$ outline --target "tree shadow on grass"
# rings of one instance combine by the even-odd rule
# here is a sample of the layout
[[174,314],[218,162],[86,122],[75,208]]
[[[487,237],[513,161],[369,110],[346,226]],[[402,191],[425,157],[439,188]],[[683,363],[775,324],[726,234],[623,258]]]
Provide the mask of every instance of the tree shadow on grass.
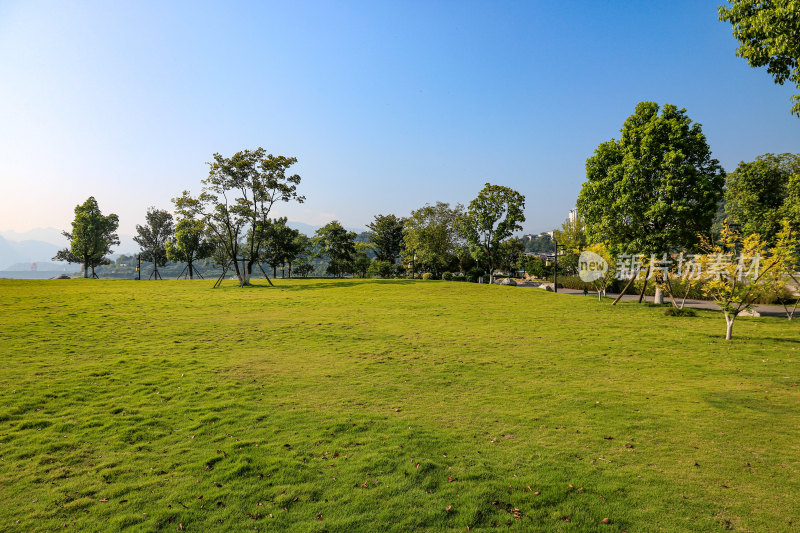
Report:
[[[369,284],[388,285],[409,285],[415,283],[415,280],[401,279],[376,279],[364,280],[360,279],[356,280],[344,278],[332,278],[328,279],[319,279],[310,283],[294,284],[282,284],[283,279],[273,279],[274,286],[269,285],[266,280],[260,279],[252,279],[253,284],[243,288],[244,290],[261,289],[266,289],[286,291],[300,291],[333,288],[343,288]],[[231,289],[241,289],[237,282],[234,284],[222,286],[218,288]]]

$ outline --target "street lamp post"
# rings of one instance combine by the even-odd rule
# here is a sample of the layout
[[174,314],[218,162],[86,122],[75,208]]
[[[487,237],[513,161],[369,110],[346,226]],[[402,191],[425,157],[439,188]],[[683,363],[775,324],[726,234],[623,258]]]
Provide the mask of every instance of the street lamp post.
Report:
[[564,245],[559,245],[555,237],[553,237],[554,247],[555,245],[554,260],[554,284],[553,288],[556,293],[558,292],[558,284],[557,280],[558,272],[558,254],[559,248],[564,248]]

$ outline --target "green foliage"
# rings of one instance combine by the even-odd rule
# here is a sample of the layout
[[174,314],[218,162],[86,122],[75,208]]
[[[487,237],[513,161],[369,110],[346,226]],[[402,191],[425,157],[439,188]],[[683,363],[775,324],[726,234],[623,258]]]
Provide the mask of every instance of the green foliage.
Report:
[[452,281],[453,277],[453,274],[450,272],[443,272],[441,278],[442,280],[447,281]]
[[354,257],[352,270],[354,274],[358,277],[362,278],[366,278],[372,264],[372,260],[368,257],[366,253],[362,252],[357,252]]
[[132,238],[140,247],[142,261],[153,262],[153,272],[157,280],[159,277],[158,266],[165,266],[167,262],[166,246],[173,236],[174,230],[173,215],[165,210],[160,210],[150,206],[147,211],[145,225],[136,225],[137,235]]
[[253,236],[262,242],[259,248],[258,262],[265,262],[273,268],[273,277],[277,277],[277,267],[283,267],[287,263],[291,264],[302,254],[307,252],[310,241],[306,236],[300,234],[298,230],[288,227],[286,217],[274,219],[268,219],[259,225]]
[[783,219],[789,219],[795,231],[800,231],[800,213],[798,209],[800,197],[800,154],[763,154],[751,162],[740,162],[735,171],[727,175],[725,195],[726,210],[730,217],[730,221],[738,224],[745,235],[756,234],[763,240],[772,244],[780,231]]
[[215,250],[216,245],[210,237],[202,220],[189,216],[179,219],[175,227],[174,238],[166,242],[165,250],[168,261],[186,263],[189,277],[193,280],[195,269],[194,263],[211,257]]
[[642,102],[635,107],[635,113],[625,120],[619,141],[613,139],[600,145],[586,162],[587,180],[582,187],[578,200],[578,210],[585,222],[588,239],[592,242],[606,242],[613,256],[623,253],[660,254],[682,249],[691,250],[696,247],[699,234],[708,234],[722,193],[724,174],[717,160],[713,159],[700,124],[692,122],[684,110],[672,105],[664,105],[660,114],[658,103]]
[[568,253],[580,255],[588,246],[588,241],[584,222],[579,212],[572,220],[566,219],[562,225],[562,229],[554,231],[554,236],[559,246],[564,246],[563,250]]
[[268,225],[270,212],[275,203],[294,201],[301,203],[306,199],[296,193],[301,179],[299,175],[287,175],[288,169],[297,162],[296,158],[267,154],[262,147],[255,150],[243,150],[226,159],[217,152],[213,157],[214,161],[209,163],[209,175],[203,182],[202,194],[194,199],[187,190],[173,201],[181,215],[202,218],[219,244],[219,260],[232,264],[242,287],[248,285],[254,265],[262,260],[262,248],[267,244],[264,238],[264,228]]
[[115,213],[105,216],[101,213],[97,202],[94,197],[89,197],[84,203],[76,206],[74,210],[75,218],[72,223],[72,231],[62,233],[70,242],[69,248],[59,251],[52,259],[56,261],[64,261],[83,264],[84,277],[88,277],[90,269],[92,277],[96,277],[95,270],[99,265],[111,264],[107,256],[113,252],[111,246],[119,244],[119,239],[116,233],[118,226],[118,217]]
[[370,243],[377,259],[394,264],[397,257],[401,255],[403,248],[403,230],[405,223],[405,219],[391,215],[376,215],[373,222],[367,226],[370,230]]
[[532,256],[521,256],[519,263],[519,268],[525,271],[530,276],[541,279],[544,279],[552,276],[552,265],[548,265],[547,261],[538,257]]
[[394,266],[391,262],[384,260],[380,260],[376,259],[376,260],[372,262],[369,268],[369,275],[381,278],[391,278],[395,274],[395,270]]
[[[788,80],[800,89],[800,18],[800,0],[728,0],[729,7],[719,6],[720,21],[729,21],[733,27],[733,35],[740,43],[735,55],[745,58],[751,67],[767,67],[767,72],[773,76],[775,83],[782,85]],[[792,96],[793,105],[790,111],[800,117],[800,93]]]
[[524,246],[522,240],[518,238],[512,237],[502,242],[497,251],[497,257],[498,261],[497,266],[502,270],[510,272],[513,272],[517,270],[517,266],[524,252]]
[[296,262],[294,268],[294,272],[295,272],[304,278],[309,274],[314,271],[314,266],[305,258],[300,257]]
[[797,387],[798,325],[779,318],[743,319],[735,343],[718,338],[718,312],[700,311],[694,320],[667,319],[662,310],[622,302],[616,309],[586,298],[529,289],[450,283],[413,283],[403,280],[296,280],[278,281],[274,290],[254,279],[254,289],[240,290],[230,281],[214,292],[205,281],[0,281],[0,343],[4,357],[0,381],[0,499],[0,525],[12,531],[98,531],[216,531],[467,531],[628,531],[719,532],[729,523],[740,531],[789,531],[800,519],[796,498],[800,482],[800,395]]
[[457,261],[456,252],[462,242],[458,230],[458,220],[463,212],[463,207],[458,203],[453,209],[446,203],[438,202],[434,205],[427,205],[419,209],[412,211],[404,226],[404,261],[409,265],[413,262],[417,270],[424,269],[430,270],[436,274],[446,269]]
[[478,267],[474,267],[468,271],[465,275],[465,280],[472,283],[477,283],[479,278],[482,278],[485,272],[482,268]]
[[340,277],[348,272],[352,272],[353,264],[356,252],[355,239],[355,233],[348,231],[337,221],[332,221],[325,226],[317,230],[313,240],[323,256],[327,257],[329,263],[327,268],[327,272],[335,277]]
[[421,279],[425,280],[429,280],[434,279],[434,275],[433,274],[429,272],[426,272],[422,274]]
[[[504,259],[500,251],[501,244],[512,235],[514,231],[522,229],[521,223],[525,221],[524,211],[525,205],[525,197],[518,192],[508,187],[487,183],[476,198],[470,203],[466,212],[460,220],[460,224],[465,235],[473,258],[479,262],[484,262],[488,267],[490,275],[501,265]],[[519,254],[522,250],[522,242],[512,248]],[[509,255],[514,255],[510,248]],[[515,259],[508,263],[513,264]]]

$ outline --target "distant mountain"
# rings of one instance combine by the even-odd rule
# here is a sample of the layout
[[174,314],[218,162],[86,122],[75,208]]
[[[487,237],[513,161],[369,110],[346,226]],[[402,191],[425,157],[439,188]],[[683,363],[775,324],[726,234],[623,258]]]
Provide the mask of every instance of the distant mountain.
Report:
[[7,270],[10,265],[17,263],[27,263],[30,267],[30,263],[39,261],[49,263],[51,259],[61,247],[48,242],[33,240],[25,240],[17,242],[0,237],[0,270]]
[[[15,263],[1,270],[7,271],[22,272],[34,271],[43,272],[62,272],[73,273],[80,270],[80,265],[78,264],[58,262],[48,262],[36,261],[38,262],[26,263]],[[33,267],[35,264],[35,270]]]
[[65,245],[66,240],[59,229],[48,227],[46,228],[37,228],[24,232],[18,232],[11,230],[0,231],[0,237],[4,238],[10,241],[20,242],[21,241],[39,241],[49,243],[61,247]]

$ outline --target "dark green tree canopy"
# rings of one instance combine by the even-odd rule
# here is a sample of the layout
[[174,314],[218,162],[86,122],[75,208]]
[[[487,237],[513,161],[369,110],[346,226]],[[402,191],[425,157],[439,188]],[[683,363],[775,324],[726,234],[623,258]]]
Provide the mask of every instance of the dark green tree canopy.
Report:
[[[788,79],[800,90],[800,0],[728,0],[728,6],[719,6],[720,21],[729,21],[733,27],[733,34],[740,44],[736,54],[746,59],[751,67],[767,67],[767,72],[773,76],[776,83],[783,85]],[[792,96],[793,104],[790,112],[800,117],[800,93]]]
[[188,271],[189,278],[193,279],[195,271],[195,262],[211,257],[215,250],[216,245],[210,237],[203,221],[190,216],[179,219],[175,227],[174,238],[167,241],[165,248],[168,261],[186,263]]
[[69,247],[58,252],[52,260],[83,263],[84,277],[87,277],[90,269],[92,277],[96,277],[95,268],[101,265],[111,264],[107,256],[113,252],[111,246],[119,244],[119,239],[116,233],[118,226],[118,217],[115,213],[105,216],[101,213],[95,197],[89,197],[85,202],[75,207],[75,218],[72,223],[72,231],[62,233],[70,242]]
[[427,205],[411,212],[410,217],[406,219],[404,230],[404,257],[406,262],[433,271],[436,276],[447,269],[449,265],[457,262],[457,250],[461,247],[463,239],[461,235],[458,222],[463,213],[463,206],[458,204],[452,209],[448,203],[438,202],[434,205]]
[[486,263],[491,274],[500,263],[498,253],[501,243],[512,235],[514,231],[522,229],[521,223],[525,221],[524,211],[525,205],[525,197],[518,192],[508,187],[486,183],[479,195],[470,204],[464,216],[461,220],[461,226],[469,244],[472,255],[477,261]]
[[400,256],[403,249],[403,231],[405,219],[397,217],[393,214],[387,215],[376,215],[373,222],[367,225],[370,231],[370,242],[377,259],[381,261],[387,261],[394,264],[397,257]]
[[577,203],[578,210],[586,224],[587,238],[592,242],[607,242],[613,253],[634,253],[655,254],[695,248],[699,235],[709,232],[722,192],[725,174],[717,160],[713,158],[700,124],[692,122],[684,110],[672,105],[664,105],[659,115],[659,104],[641,101],[622,126],[620,141],[612,139],[599,145],[594,155],[586,161],[587,181],[583,184]]
[[727,214],[732,221],[740,225],[744,235],[757,234],[766,242],[774,243],[784,219],[789,219],[795,231],[800,231],[800,219],[797,215],[798,203],[794,201],[797,185],[800,181],[800,154],[763,154],[751,162],[740,162],[735,171],[729,174],[726,179],[725,201]]
[[345,229],[339,222],[334,220],[316,231],[314,241],[323,256],[327,257],[329,261],[328,273],[336,277],[340,277],[347,272],[351,271],[352,265],[356,251],[355,239],[356,234]]
[[157,272],[157,267],[166,265],[167,259],[166,248],[167,244],[173,236],[174,230],[173,215],[167,211],[150,207],[147,211],[145,225],[136,225],[137,235],[133,237],[134,241],[140,246],[141,250],[140,256],[142,260],[154,263],[154,272]]

